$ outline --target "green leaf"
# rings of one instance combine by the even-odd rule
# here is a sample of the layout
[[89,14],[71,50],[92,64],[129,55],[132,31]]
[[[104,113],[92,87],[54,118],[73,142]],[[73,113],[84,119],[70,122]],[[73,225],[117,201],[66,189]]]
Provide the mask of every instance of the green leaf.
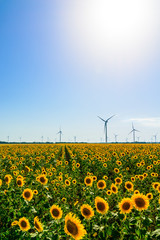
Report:
[[38,233],[37,232],[35,233],[30,233],[31,238],[36,237]]
[[154,236],[155,237],[159,237],[160,235],[160,228],[158,229],[157,229],[151,233],[152,238]]

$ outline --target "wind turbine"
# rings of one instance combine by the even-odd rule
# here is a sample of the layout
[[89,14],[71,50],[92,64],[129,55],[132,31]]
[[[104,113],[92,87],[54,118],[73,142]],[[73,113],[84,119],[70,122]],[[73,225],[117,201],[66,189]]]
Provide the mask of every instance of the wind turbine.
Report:
[[105,120],[98,116],[105,124],[104,125],[105,137],[105,141],[107,144],[107,124],[110,119],[116,115],[114,115],[110,117],[106,120]]
[[115,142],[117,142],[117,136],[119,135],[115,134],[114,133],[115,138]]
[[60,136],[60,141],[61,143],[61,138],[62,132],[60,127],[60,130],[57,134],[61,135]]
[[155,139],[155,144],[157,140],[157,134],[153,135],[153,136]]
[[133,142],[135,142],[135,133],[136,131],[139,132],[141,131],[136,130],[133,125],[133,122],[132,124],[132,130],[129,134],[133,132]]
[[140,136],[139,137],[138,135],[137,140],[139,143]]

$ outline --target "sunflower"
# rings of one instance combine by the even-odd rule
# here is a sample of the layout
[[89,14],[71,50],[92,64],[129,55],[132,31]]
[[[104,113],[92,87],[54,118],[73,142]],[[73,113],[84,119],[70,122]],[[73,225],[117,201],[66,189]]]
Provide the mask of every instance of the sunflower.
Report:
[[95,205],[97,212],[103,214],[107,213],[108,209],[109,209],[109,205],[108,204],[104,199],[100,197],[96,197],[95,200]]
[[111,190],[107,190],[106,194],[107,192],[107,195],[111,195],[112,193],[112,191]]
[[18,175],[17,179],[24,179],[22,175]]
[[118,168],[114,168],[114,172],[117,173],[119,173],[119,169]]
[[30,224],[27,218],[23,217],[21,219],[20,217],[18,224],[21,230],[24,231],[28,231],[30,228]]
[[135,177],[131,177],[131,181],[134,182],[135,182]]
[[153,194],[151,193],[149,193],[146,195],[149,200],[153,199]]
[[144,178],[144,176],[142,175],[137,176],[140,178],[138,179],[142,181]]
[[64,177],[60,176],[58,177],[59,181],[62,181],[64,179],[62,178]]
[[25,166],[25,168],[26,172],[30,172],[30,168],[27,166]]
[[34,225],[36,229],[38,232],[42,232],[43,231],[43,227],[40,221],[39,220],[38,216],[37,215],[34,219]]
[[120,185],[122,183],[122,179],[118,177],[115,179],[115,184]]
[[143,173],[144,178],[145,178],[149,175],[147,173]]
[[152,182],[152,187],[156,190],[159,184],[159,182],[154,182],[153,184]]
[[111,189],[112,193],[117,194],[118,190],[118,189],[116,185],[112,183],[111,185]]
[[87,186],[92,186],[93,181],[92,177],[87,176],[86,178],[85,176],[84,182],[86,185]]
[[97,183],[97,188],[100,189],[104,189],[106,186],[106,182],[103,180],[99,180]]
[[135,194],[139,194],[140,193],[139,190],[135,190],[134,193]]
[[67,178],[65,181],[65,184],[66,186],[70,186],[70,182]]
[[72,236],[75,240],[79,240],[83,238],[87,233],[85,229],[84,228],[83,224],[81,224],[81,222],[76,216],[71,213],[70,213],[66,215],[65,219],[65,223],[64,230],[66,234]]
[[0,187],[2,184],[2,180],[0,178]]
[[125,184],[125,188],[129,191],[133,191],[133,183],[129,181],[128,180]]
[[59,206],[57,205],[52,205],[52,207],[50,209],[51,216],[55,219],[61,219],[62,217],[63,212]]
[[77,163],[76,166],[78,169],[80,167],[80,163]]
[[42,174],[38,177],[38,181],[42,184],[44,185],[47,184],[48,180],[45,175],[44,173]]
[[77,182],[76,179],[73,179],[72,182],[74,184],[78,183]]
[[66,202],[66,198],[63,197],[62,200],[62,202]]
[[122,199],[122,200],[119,204],[120,213],[127,214],[125,213],[130,213],[133,207],[133,206],[132,202],[130,198],[126,198]]
[[14,220],[11,224],[12,227],[20,224],[19,223],[19,222],[15,220],[15,222]]
[[24,190],[22,196],[23,194],[23,198],[26,200],[30,201],[33,197],[33,193],[31,189],[28,188]]
[[149,201],[147,197],[148,196],[146,196],[142,194],[134,194],[131,199],[132,199],[132,202],[135,208],[140,211],[142,210],[146,210],[147,209],[149,205]]
[[23,179],[19,178],[17,180],[17,184],[20,188],[21,187],[25,184],[24,183]]
[[80,209],[82,216],[86,218],[87,219],[89,219],[94,216],[94,212],[93,208],[89,205],[87,204],[83,204]]
[[103,179],[108,180],[108,178],[105,174],[103,177]]
[[9,185],[12,179],[12,176],[10,174],[6,174],[8,175],[5,175],[4,179],[6,184]]
[[96,181],[98,179],[96,178],[98,177],[94,176],[92,177],[93,181]]
[[160,184],[159,184],[156,189],[158,192],[159,194],[160,192]]
[[34,191],[33,189],[33,194],[37,195],[38,193],[39,192],[35,189]]

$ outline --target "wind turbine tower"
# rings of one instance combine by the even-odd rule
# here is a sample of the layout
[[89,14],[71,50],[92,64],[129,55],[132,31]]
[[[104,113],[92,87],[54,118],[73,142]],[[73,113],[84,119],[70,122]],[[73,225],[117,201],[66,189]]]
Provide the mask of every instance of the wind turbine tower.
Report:
[[61,138],[62,132],[60,127],[60,130],[57,134],[61,135],[60,136],[60,141],[61,143]]
[[133,132],[133,142],[135,142],[135,133],[136,131],[139,132],[141,131],[136,130],[133,125],[133,122],[132,124],[132,130],[129,134]]
[[115,142],[117,142],[117,136],[119,135],[115,134],[114,133],[115,138]]
[[153,135],[153,136],[155,139],[155,144],[157,141],[157,134]]
[[115,116],[116,115],[114,115],[110,117],[106,120],[105,120],[98,116],[104,123],[105,139],[106,144],[108,139],[107,134],[107,126],[108,122],[111,118]]

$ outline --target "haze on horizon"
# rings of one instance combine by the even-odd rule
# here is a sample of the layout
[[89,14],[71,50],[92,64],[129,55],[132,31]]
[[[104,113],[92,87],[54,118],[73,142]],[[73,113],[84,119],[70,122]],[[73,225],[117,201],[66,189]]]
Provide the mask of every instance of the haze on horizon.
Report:
[[108,131],[109,143],[115,140],[114,134],[118,134],[117,141],[132,141],[132,134],[128,135],[132,128],[132,123],[140,132],[136,134],[140,141],[154,141],[153,135],[157,134],[157,141],[160,141],[160,96],[159,92],[160,86],[160,0],[120,0],[80,0],[57,0],[53,1],[31,0],[20,1],[0,0],[0,87],[1,91],[0,98],[0,141],[7,141],[7,136],[10,136],[10,141],[25,141],[40,141],[43,135],[43,141],[58,141],[60,136],[56,133],[62,128],[62,141],[74,141],[75,135],[78,142],[82,141],[97,142],[104,141],[104,124],[97,116],[106,119],[115,114],[116,115],[108,124]]

